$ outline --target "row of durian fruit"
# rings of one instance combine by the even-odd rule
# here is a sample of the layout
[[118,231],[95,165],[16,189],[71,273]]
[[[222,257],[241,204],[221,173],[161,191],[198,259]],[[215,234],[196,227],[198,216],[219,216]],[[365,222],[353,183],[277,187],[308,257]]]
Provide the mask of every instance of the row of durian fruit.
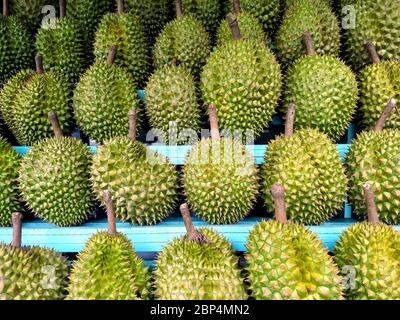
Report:
[[[213,105],[217,108],[221,129],[245,133],[250,129],[256,138],[263,132],[278,109],[284,114],[291,102],[297,104],[296,128],[315,128],[337,141],[345,132],[356,112],[356,106],[359,100],[363,127],[371,130],[389,99],[399,97],[400,65],[400,49],[398,31],[400,27],[400,1],[342,0],[340,7],[350,3],[357,16],[356,28],[346,28],[343,32],[346,59],[358,76],[339,58],[340,36],[338,19],[333,12],[329,0],[258,0],[226,1],[226,7],[234,12],[221,21],[222,5],[217,1],[175,1],[176,18],[169,22],[168,1],[117,1],[116,13],[107,13],[114,5],[114,1],[60,1],[60,17],[50,26],[43,26],[36,34],[35,48],[37,52],[36,71],[26,70],[33,61],[33,47],[28,34],[14,16],[9,16],[8,1],[3,0],[3,8],[0,70],[4,86],[0,99],[0,114],[20,144],[31,145],[51,136],[52,131],[47,119],[47,112],[57,112],[63,132],[69,134],[77,122],[83,133],[100,144],[127,131],[126,115],[131,108],[137,109],[139,127],[148,119],[151,128],[167,133],[173,121],[180,132],[190,128],[197,134],[200,130],[203,111],[202,105]],[[146,111],[143,110],[135,90],[146,88]],[[393,112],[387,122],[389,128],[397,128],[400,120],[398,112]],[[38,0],[31,0],[33,12],[37,12]],[[216,49],[211,51],[211,39],[216,37]],[[186,143],[189,137],[183,137],[174,143]],[[283,18],[279,18],[280,7],[284,11]],[[272,51],[267,40],[272,37]],[[11,12],[18,12],[18,4]],[[90,67],[94,56],[96,62]]]
[[1,283],[0,298],[7,300],[55,300],[59,299],[78,300],[125,300],[148,299],[177,300],[243,300],[249,298],[263,300],[326,300],[361,299],[400,300],[400,234],[391,227],[380,223],[372,189],[368,184],[363,186],[365,201],[368,207],[368,222],[354,224],[344,231],[335,247],[334,258],[330,256],[317,236],[301,225],[286,220],[284,189],[280,184],[275,184],[270,191],[275,204],[275,220],[264,220],[253,227],[249,234],[244,265],[240,265],[230,243],[221,235],[210,228],[195,229],[191,219],[188,205],[184,204],[180,207],[187,234],[170,241],[158,255],[152,275],[144,262],[135,252],[132,242],[123,234],[116,231],[114,207],[111,192],[105,190],[103,195],[108,217],[108,231],[99,231],[90,237],[69,270],[66,259],[55,251],[37,247],[21,247],[21,213],[13,213],[13,236],[11,245],[0,244],[0,275]]

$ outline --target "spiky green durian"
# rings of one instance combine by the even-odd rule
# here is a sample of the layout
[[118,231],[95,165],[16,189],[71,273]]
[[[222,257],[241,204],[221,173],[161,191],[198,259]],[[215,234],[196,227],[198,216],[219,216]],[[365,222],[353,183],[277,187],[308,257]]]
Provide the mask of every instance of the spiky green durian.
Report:
[[66,80],[63,76],[56,72],[37,73],[32,70],[24,70],[17,74],[6,83],[0,96],[0,111],[5,121],[20,144],[25,145],[32,145],[41,140],[52,136],[52,129],[47,117],[48,112],[54,110],[57,112],[61,126],[65,133],[70,133],[73,121],[70,103],[70,87]]
[[115,60],[115,64],[125,68],[131,75],[133,79],[133,86],[138,89],[143,87],[149,74],[150,64],[150,57],[148,41],[142,27],[140,18],[130,13],[109,13],[104,16],[99,26],[95,36],[95,40],[94,49],[97,62],[105,62],[107,59],[107,52],[112,45],[116,45],[118,49]]
[[252,208],[255,202],[258,192],[258,183],[257,170],[254,159],[247,151],[245,147],[239,142],[229,138],[225,138],[221,140],[203,139],[193,146],[185,161],[183,183],[187,200],[193,211],[200,217],[210,223],[215,224],[227,224],[236,223],[244,218]]
[[342,299],[341,280],[339,272],[332,259],[317,236],[300,225],[293,223],[283,224],[277,221],[263,221],[255,226],[250,232],[247,247],[248,251],[246,255],[248,278],[253,298],[261,300],[333,300]]
[[[146,110],[151,127],[156,130],[161,130],[164,136],[164,143],[183,144],[194,138],[197,142],[197,134],[200,130],[200,118],[201,116],[199,103],[196,94],[196,87],[194,78],[186,68],[182,66],[168,66],[159,69],[151,76],[147,84],[145,101],[146,105]],[[169,130],[173,129],[171,122],[172,122],[177,131],[177,136],[173,137],[169,136]],[[191,137],[186,136],[191,133]]]
[[284,105],[286,106],[292,102],[296,104],[296,109],[295,128],[315,128],[326,134],[334,141],[338,139],[344,134],[355,111],[357,100],[358,91],[356,78],[351,69],[335,57],[329,56],[310,55],[302,58],[289,68],[286,76],[285,83]]
[[297,223],[308,225],[318,225],[330,219],[342,208],[346,197],[347,179],[336,147],[326,135],[314,129],[301,129],[289,137],[281,136],[269,144],[264,163],[262,173],[264,181],[264,198],[269,211],[273,212],[273,200],[269,191],[276,182],[284,186],[286,194],[286,201],[288,218]]
[[138,142],[132,140],[127,137],[118,137],[105,142],[104,145],[98,147],[97,152],[93,159],[92,172],[93,189],[101,201],[101,192],[108,189],[112,192],[116,208],[116,217],[122,221],[127,221],[134,224],[145,225],[149,225],[154,224],[168,217],[174,209],[177,198],[177,175],[175,167],[163,156],[146,149],[144,145]]
[[11,77],[21,70],[28,68],[32,65],[33,57],[33,49],[32,40],[28,32],[18,19],[13,16],[5,16],[1,15],[0,18],[0,87]]
[[67,226],[78,225],[86,221],[89,217],[93,208],[94,201],[89,178],[90,176],[90,170],[91,156],[87,147],[79,140],[73,138],[61,137],[44,139],[32,147],[26,156],[22,159],[19,180],[21,193],[29,208],[38,216],[48,222],[62,227]]
[[304,32],[308,31],[311,35],[314,41],[315,50],[319,54],[338,56],[340,47],[340,31],[337,19],[327,4],[319,0],[297,0],[288,7],[285,13],[282,24],[277,34],[276,42],[277,56],[280,61],[285,68],[292,64],[303,55],[302,37]]
[[189,69],[197,79],[201,71],[211,50],[210,37],[200,22],[192,16],[180,16],[166,25],[158,37],[155,44],[153,53],[154,55],[154,62],[156,69],[166,65],[171,65],[172,59],[176,59],[178,65],[182,65]]
[[17,182],[19,165],[19,158],[17,154],[4,138],[0,137],[0,227],[7,227],[11,226],[11,217],[14,212],[20,212],[22,208],[19,201],[19,195],[17,186]]
[[117,233],[113,235],[103,231],[99,231],[88,240],[84,248],[73,265],[70,277],[67,300],[128,300],[147,299],[149,295],[149,281],[150,275],[142,260],[137,256],[131,243],[127,237],[121,233]]
[[379,132],[365,131],[358,135],[351,146],[347,155],[346,162],[347,174],[349,178],[349,189],[350,201],[353,207],[354,212],[360,217],[365,218],[367,213],[362,191],[362,187],[365,183],[369,183],[375,191],[375,199],[378,209],[381,221],[388,224],[400,224],[400,181],[399,177],[400,173],[399,161],[400,157],[400,130],[384,130]]
[[155,295],[157,299],[166,300],[242,300],[247,298],[240,272],[237,259],[234,254],[231,244],[223,237],[216,232],[210,229],[202,228],[197,231],[193,228],[193,235],[199,239],[192,238],[190,233],[187,235],[169,242],[157,258],[156,267],[154,272],[155,280]]
[[342,5],[352,4],[355,15],[355,27],[344,29],[345,47],[345,51],[348,62],[358,71],[369,62],[368,55],[363,46],[367,41],[371,41],[375,46],[380,57],[384,60],[400,60],[400,37],[399,33],[400,25],[400,1],[396,0],[392,1],[380,0],[350,1],[342,1]]
[[[267,37],[260,22],[251,14],[247,12],[241,12],[235,16],[238,22],[241,34],[243,39],[252,40],[257,42],[265,44],[267,41]],[[225,18],[221,23],[218,29],[217,36],[217,45],[220,46],[230,41],[234,41],[232,38],[232,34],[227,20]]]
[[226,43],[211,54],[201,76],[201,89],[204,102],[208,105],[213,104],[217,109],[221,130],[237,130],[243,133],[251,129],[255,137],[259,136],[271,120],[280,96],[281,82],[280,67],[274,56],[265,45],[248,40],[239,40]]
[[[362,122],[364,127],[371,129],[375,124],[390,98],[395,98],[400,101],[400,62],[394,61],[384,61],[384,62],[373,64],[366,67],[360,74],[360,108],[363,117]],[[400,116],[399,111],[394,111],[387,120],[385,126],[388,128],[400,128]]]
[[124,135],[128,130],[128,112],[131,108],[135,108],[139,113],[140,102],[136,92],[135,82],[127,70],[114,64],[110,65],[104,62],[98,62],[85,72],[77,86],[74,93],[74,111],[75,117],[83,132],[93,139],[100,143],[106,140],[120,135]]

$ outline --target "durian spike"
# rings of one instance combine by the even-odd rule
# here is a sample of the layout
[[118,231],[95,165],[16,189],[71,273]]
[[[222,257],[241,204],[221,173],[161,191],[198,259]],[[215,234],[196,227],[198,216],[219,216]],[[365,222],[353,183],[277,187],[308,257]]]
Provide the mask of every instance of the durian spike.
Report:
[[52,111],[48,113],[48,118],[51,124],[54,134],[56,138],[61,138],[63,137],[63,133],[61,127],[56,113]]
[[303,33],[303,44],[307,55],[316,55],[316,52],[314,48],[312,39],[311,34],[307,31]]
[[396,106],[397,103],[395,99],[393,98],[391,98],[384,109],[380,117],[376,123],[376,124],[373,131],[378,132],[382,131],[384,127],[386,121],[390,114]]
[[232,13],[230,13],[226,16],[227,22],[228,20],[229,27],[231,31],[233,39],[236,41],[241,39],[241,35],[240,30],[237,19]]
[[43,59],[41,55],[37,54],[35,57],[36,71],[37,74],[44,74]]
[[201,233],[197,232],[194,226],[190,215],[190,211],[187,203],[185,203],[180,206],[180,211],[183,218],[188,238],[190,241],[194,241],[198,243],[199,245],[203,245],[208,242],[206,238]]
[[363,187],[364,193],[364,197],[367,208],[368,218],[368,222],[372,224],[378,224],[380,223],[377,209],[374,198],[374,193],[370,184],[365,184]]
[[284,136],[286,137],[290,137],[294,132],[294,128],[295,112],[296,106],[294,103],[290,103],[286,114],[285,127],[285,131]]
[[182,16],[183,14],[182,5],[182,1],[180,0],[175,0],[175,9],[176,17],[178,18]]
[[3,0],[3,16],[7,17],[8,15],[9,17],[10,11],[9,0]]
[[379,56],[374,45],[371,41],[367,41],[364,45],[367,51],[371,61],[374,64],[379,64],[381,61]]
[[284,194],[284,190],[283,186],[277,183],[272,186],[271,190],[271,194],[274,201],[275,213],[275,219],[281,223],[283,224],[287,224],[286,205],[285,206]]
[[62,18],[66,17],[66,4],[67,6],[66,0],[61,0],[59,1],[60,13],[60,18]]
[[22,214],[18,212],[16,212],[12,214],[12,223],[13,229],[12,240],[12,246],[16,248],[20,248],[21,247],[22,229]]
[[117,13],[121,15],[124,13],[124,1],[122,0],[117,0]]
[[115,61],[115,58],[117,49],[115,43],[114,46],[113,44],[109,50],[107,58],[107,64],[109,65],[113,65]]
[[115,211],[113,205],[112,196],[110,191],[108,190],[107,190],[103,192],[103,198],[105,203],[107,215],[108,227],[108,233],[112,236],[116,234],[116,218]]
[[128,134],[128,138],[133,141],[136,141],[136,133],[137,129],[136,126],[137,120],[137,116],[136,109],[132,108],[134,109],[129,110],[128,116],[129,120],[129,127]]
[[216,141],[221,139],[219,130],[217,113],[216,108],[214,105],[209,105],[208,109],[209,111],[210,129],[211,135],[211,139]]
[[240,4],[240,0],[233,0],[233,7],[235,15],[238,15],[240,13],[241,9]]

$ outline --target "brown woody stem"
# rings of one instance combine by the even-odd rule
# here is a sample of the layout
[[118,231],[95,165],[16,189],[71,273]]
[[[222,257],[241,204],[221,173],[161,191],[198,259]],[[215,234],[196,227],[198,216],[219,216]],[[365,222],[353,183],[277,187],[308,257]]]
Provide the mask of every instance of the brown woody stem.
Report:
[[385,123],[387,119],[390,115],[393,110],[396,106],[396,100],[393,98],[391,98],[384,109],[380,117],[376,123],[376,124],[373,131],[378,132],[383,130]]
[[61,127],[56,113],[52,111],[48,113],[48,118],[51,124],[54,134],[56,138],[60,138],[63,137],[63,133]]
[[284,197],[284,190],[283,186],[277,183],[272,186],[271,191],[272,197],[274,201],[275,211],[275,216],[276,220],[280,222],[280,223],[287,224],[287,219],[285,202]]
[[303,44],[307,55],[315,55],[316,53],[314,48],[312,39],[311,35],[307,30],[303,35]]
[[9,17],[10,11],[9,0],[3,0],[3,16],[7,17],[8,15]]
[[122,15],[124,12],[124,1],[122,0],[117,0],[117,13]]
[[128,138],[133,141],[136,141],[136,136],[137,126],[136,128],[137,121],[137,117],[136,108],[135,110],[134,108],[130,110],[128,114],[129,122]]
[[201,245],[205,244],[207,241],[201,233],[197,232],[194,226],[190,215],[190,211],[187,203],[185,203],[180,206],[180,211],[183,218],[187,234],[189,240],[194,241]]
[[38,54],[38,55],[35,56],[36,72],[38,74],[44,74],[43,60],[42,56]]
[[66,17],[66,9],[67,3],[66,5],[66,0],[61,0],[59,1],[60,13],[60,18],[62,18]]
[[176,16],[177,18],[182,16],[183,14],[182,5],[182,1],[180,0],[175,0],[175,8]]
[[12,242],[12,246],[16,248],[20,248],[21,247],[22,229],[22,214],[18,212],[12,214],[12,223],[13,227]]
[[111,236],[116,234],[116,218],[115,211],[113,205],[112,196],[110,191],[108,190],[107,190],[103,192],[103,198],[105,203],[107,214],[108,228],[108,232]]
[[178,66],[177,65],[177,59],[178,58],[174,57],[171,62],[171,65],[174,67]]
[[292,134],[293,136],[294,128],[295,112],[296,106],[294,103],[290,103],[287,111],[285,125],[285,134],[284,132],[285,137],[290,137]]
[[235,15],[238,15],[240,13],[241,9],[240,4],[240,0],[233,0],[233,7]]
[[213,105],[209,105],[209,109],[208,107],[209,113],[210,127],[211,135],[211,139],[217,141],[215,140],[220,140],[220,135],[218,123],[217,111],[215,106]]
[[113,45],[112,45],[108,52],[107,60],[107,64],[109,65],[113,65],[115,61],[115,58],[117,49],[115,44]]
[[380,58],[373,43],[371,41],[367,41],[364,45],[367,51],[371,61],[373,64],[377,64],[381,62]]
[[364,193],[364,197],[367,208],[368,216],[368,222],[372,224],[378,224],[380,223],[377,209],[374,198],[374,193],[371,186],[372,185],[366,184],[363,187]]
[[241,39],[240,29],[238,23],[237,19],[233,14],[229,13],[226,17],[230,29],[232,34],[233,39],[236,40],[236,41]]

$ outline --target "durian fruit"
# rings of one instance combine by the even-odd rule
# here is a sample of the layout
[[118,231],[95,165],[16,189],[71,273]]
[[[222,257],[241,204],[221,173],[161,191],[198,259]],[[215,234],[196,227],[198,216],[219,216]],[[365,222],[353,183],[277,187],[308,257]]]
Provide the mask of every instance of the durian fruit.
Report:
[[355,70],[359,70],[368,64],[369,60],[368,53],[364,50],[363,45],[368,41],[372,42],[375,46],[380,57],[384,60],[400,60],[400,36],[399,32],[400,26],[400,1],[396,0],[391,1],[383,0],[375,0],[353,1],[346,0],[341,2],[343,6],[348,4],[352,5],[356,14],[355,19],[356,26],[352,28],[347,28],[344,30],[345,50],[347,61],[352,65]]
[[269,144],[262,172],[264,183],[264,199],[269,211],[273,211],[273,200],[269,191],[275,183],[280,183],[285,187],[288,218],[297,223],[308,225],[318,225],[325,222],[334,216],[342,208],[346,198],[347,180],[337,148],[326,135],[314,129],[301,129],[293,134],[293,126],[295,114],[295,105],[291,104],[288,109],[286,122],[285,135],[278,137]]
[[370,184],[375,191],[375,199],[380,215],[380,220],[387,224],[400,224],[400,168],[398,164],[400,157],[400,130],[394,129],[383,129],[386,120],[392,111],[396,106],[396,99],[391,99],[385,108],[375,127],[372,131],[365,131],[358,135],[351,146],[347,155],[346,162],[347,174],[349,178],[349,191],[350,201],[357,216],[365,218],[367,214],[367,209],[364,202],[362,186],[367,183]]
[[153,45],[157,37],[165,25],[169,22],[172,17],[172,4],[170,0],[125,0],[125,4],[126,10],[140,17],[141,22],[144,30],[149,40],[150,45]]
[[366,205],[368,209],[368,221],[351,225],[342,234],[334,249],[335,260],[342,271],[346,284],[346,293],[348,299],[357,300],[400,300],[400,234],[390,226],[380,223],[378,215],[378,211],[374,201],[374,193],[370,184],[366,184],[363,186]]
[[0,17],[0,89],[4,82],[21,70],[31,67],[33,54],[33,45],[29,33],[19,20],[14,16],[9,16],[10,11],[9,8],[9,0],[3,0],[3,13]]
[[170,65],[175,58],[178,65],[182,65],[190,70],[190,71],[197,79],[211,51],[210,37],[201,23],[195,18],[189,15],[182,15],[181,0],[176,0],[176,14],[177,18],[166,25],[158,37],[155,44],[153,52],[153,56],[155,68],[158,69],[164,66]]
[[[194,78],[188,70],[182,66],[178,66],[174,65],[159,68],[150,78],[147,84],[145,101],[147,114],[151,127],[156,131],[160,131],[164,143],[175,144],[182,144],[187,143],[193,140],[197,142],[197,134],[200,130],[200,119],[201,115],[200,108],[196,92],[196,86]],[[169,133],[176,128],[176,135],[170,137]],[[185,133],[191,133],[191,137],[187,137]]]
[[[390,98],[400,99],[400,61],[381,61],[372,42],[367,42],[365,45],[369,53],[372,64],[364,68],[361,72],[359,77],[361,86],[360,91],[360,108],[362,115],[362,123],[365,128],[372,129],[381,114]],[[400,127],[400,113],[399,111],[391,113],[385,124],[386,127],[395,129]]]
[[[267,38],[265,33],[263,27],[256,17],[250,13],[245,11],[241,11],[240,4],[239,0],[234,0],[234,11],[240,30],[241,37],[244,39],[251,40],[265,44],[267,43]],[[234,41],[232,38],[232,34],[229,26],[229,22],[225,19],[221,23],[218,29],[217,36],[217,46],[220,46],[230,41]]]
[[100,61],[96,63],[83,74],[74,92],[74,111],[75,117],[82,131],[92,139],[100,143],[108,139],[124,134],[128,129],[128,120],[127,116],[128,112],[131,108],[140,109],[140,102],[136,90],[135,83],[131,75],[125,68],[118,66],[114,62],[116,55],[122,48],[117,48],[114,44],[108,51],[108,57],[107,62]]
[[148,299],[150,292],[150,274],[142,259],[137,256],[131,242],[124,234],[117,232],[116,228],[115,215],[111,193],[110,191],[106,190],[103,195],[107,210],[108,226],[108,231],[99,231],[90,237],[85,246],[74,263],[71,272],[67,300],[129,300]]
[[64,298],[65,294],[65,289],[67,284],[68,266],[67,260],[60,254],[52,250],[36,247],[21,247],[22,221],[22,215],[19,213],[13,213],[12,217],[13,229],[13,236],[11,245],[8,245],[0,243],[0,276],[1,282],[0,300],[60,300]]
[[242,39],[237,21],[233,15],[229,13],[228,18],[234,40],[219,47],[210,56],[201,76],[201,89],[204,102],[208,105],[213,104],[217,108],[220,125],[223,130],[239,131],[246,134],[251,133],[257,138],[271,120],[280,96],[281,82],[280,67],[274,56],[264,44]]
[[79,225],[87,220],[92,212],[94,201],[89,178],[91,158],[88,148],[78,139],[64,137],[55,112],[50,112],[49,117],[56,137],[43,140],[32,147],[26,156],[22,159],[19,180],[19,184],[22,195],[28,206],[37,216],[48,222],[62,227],[67,226]]
[[97,62],[106,62],[108,57],[107,54],[108,50],[112,45],[116,45],[118,50],[115,60],[115,65],[126,68],[133,78],[133,84],[136,89],[143,88],[149,74],[150,68],[150,54],[148,41],[141,24],[140,18],[133,14],[129,13],[124,13],[124,0],[117,0],[117,13],[110,13],[105,15],[100,23],[95,36],[95,40],[94,49]]
[[311,37],[309,33],[305,32],[303,36],[308,56],[298,59],[288,70],[285,81],[284,105],[288,105],[292,102],[296,104],[296,111],[295,128],[314,128],[326,134],[334,141],[338,140],[344,134],[355,111],[357,100],[358,91],[356,78],[350,68],[337,58],[329,55],[317,55],[314,50]]
[[246,217],[253,206],[256,200],[258,192],[258,171],[253,157],[240,142],[231,137],[221,139],[219,134],[216,111],[214,105],[209,107],[211,130],[212,139],[203,139],[193,146],[185,161],[183,182],[186,198],[193,211],[200,217],[209,223],[214,224],[230,224],[239,222]]
[[6,83],[0,96],[0,111],[5,121],[20,144],[25,145],[31,145],[41,140],[52,136],[52,129],[47,116],[49,112],[54,110],[58,115],[61,127],[66,134],[71,131],[73,122],[70,101],[70,88],[65,78],[58,72],[50,71],[45,73],[43,67],[43,61],[41,56],[37,55],[35,60],[36,62],[36,71],[30,70],[24,70],[20,72],[12,78]]
[[4,138],[0,137],[0,227],[7,227],[11,226],[11,217],[13,212],[21,211],[22,208],[20,204],[17,183],[19,164],[19,158],[16,152],[12,148],[11,146]]
[[286,9],[282,24],[277,34],[276,41],[277,56],[279,60],[285,68],[289,66],[303,55],[302,38],[304,32],[308,31],[311,35],[314,41],[315,50],[318,54],[325,55],[338,56],[340,47],[340,30],[336,16],[334,14],[326,3],[320,0],[296,0]]
[[44,58],[44,66],[46,71],[56,71],[65,76],[69,83],[73,85],[78,81],[80,76],[85,70],[88,63],[85,50],[86,45],[83,33],[74,19],[66,17],[66,0],[60,0],[59,6],[60,8],[60,15],[58,19],[53,19],[52,23],[43,25],[39,30],[36,36],[36,50]]
[[300,225],[292,222],[287,222],[284,197],[285,189],[279,184],[274,184],[271,190],[275,205],[275,213],[276,221],[271,220],[258,223],[250,232],[247,245],[248,251],[246,255],[248,278],[250,284],[251,296],[259,300],[342,300],[342,282],[338,269],[321,242],[316,235]]
[[144,145],[136,141],[136,112],[133,108],[129,113],[129,132],[128,137],[121,136],[107,141],[97,148],[97,153],[94,157],[91,171],[93,188],[99,200],[102,201],[102,193],[105,189],[112,191],[115,207],[117,219],[140,225],[151,225],[163,220],[171,214],[175,207],[177,196],[178,179],[175,167],[164,156],[146,149]]
[[187,232],[187,235],[177,238],[169,243],[158,256],[154,273],[155,283],[155,295],[156,299],[165,300],[245,300],[247,296],[236,258],[231,245],[227,240],[212,229],[204,228],[197,230],[194,227],[190,215],[189,209],[187,204],[182,204],[181,211]]

